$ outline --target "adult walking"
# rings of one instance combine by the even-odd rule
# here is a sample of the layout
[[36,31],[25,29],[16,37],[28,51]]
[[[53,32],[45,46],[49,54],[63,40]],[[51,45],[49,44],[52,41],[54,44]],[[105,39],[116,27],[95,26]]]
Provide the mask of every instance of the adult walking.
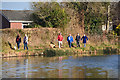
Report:
[[28,45],[27,47],[28,41],[28,37],[25,33],[24,42],[23,40],[24,46],[24,51],[26,47],[28,51]]
[[20,35],[18,34],[16,38],[16,40],[18,51],[20,47],[21,39]]
[[88,39],[86,35],[84,33],[84,36],[80,39],[82,40],[83,38],[84,47],[86,47],[86,39],[88,42]]
[[61,34],[60,32],[57,39],[58,41],[59,48],[61,48],[63,37]]
[[79,44],[80,40],[80,36],[79,33],[78,33],[75,40],[76,40],[77,46],[78,47],[80,47],[80,42]]
[[73,39],[73,38],[70,33],[69,36],[67,38],[68,43],[70,48],[72,48],[70,47],[74,45],[72,45]]

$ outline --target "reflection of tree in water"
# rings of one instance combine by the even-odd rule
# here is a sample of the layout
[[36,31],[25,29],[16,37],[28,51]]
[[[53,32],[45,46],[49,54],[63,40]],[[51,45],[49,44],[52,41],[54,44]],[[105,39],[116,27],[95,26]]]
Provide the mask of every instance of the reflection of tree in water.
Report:
[[86,74],[85,72],[86,78],[107,78],[108,76],[108,72],[106,71],[104,71],[100,68],[86,68]]
[[62,78],[62,57],[59,57],[59,78]]
[[[21,77],[21,76],[25,78],[29,77],[28,76],[28,59],[23,59],[22,61],[20,60],[16,60],[16,77]],[[24,68],[21,68],[21,64],[22,66]],[[20,72],[23,71],[23,73]]]
[[[68,65],[63,64],[65,63],[61,61],[63,60],[65,60],[61,57],[58,58],[59,62],[57,63],[58,65],[54,68],[53,69],[54,70],[50,70],[46,71],[46,68],[44,68],[39,71],[38,71],[40,75],[38,76],[41,77],[43,76],[49,78],[47,77],[52,78],[59,78],[57,77],[62,78],[107,78],[108,73],[106,72],[108,71],[104,71],[100,68],[88,68],[85,66],[77,66],[79,67],[72,66],[70,67],[68,66],[69,64],[72,65],[72,61],[71,63],[70,61]],[[49,63],[44,63],[47,65],[43,65],[45,66],[49,65],[48,64]],[[47,67],[47,69],[52,69],[50,67]],[[66,69],[63,68],[67,67],[66,68]]]
[[[107,78],[108,74],[107,71],[104,71],[100,68],[89,68],[85,67],[81,66],[83,67],[78,67],[70,68],[70,70],[62,70],[63,72],[62,74],[65,75],[64,72],[68,72],[66,73],[70,74],[72,74],[67,77],[72,78],[70,77],[74,78]],[[62,76],[63,78],[66,76]]]
[[19,60],[16,60],[16,77],[20,77],[18,75],[19,70],[20,72],[19,66],[20,68],[20,64]]
[[25,77],[26,79],[28,76],[28,59],[24,59],[24,67],[25,65],[24,69],[25,73],[24,71]]
[[[16,73],[19,74],[15,76],[17,77],[32,78],[107,78],[108,76],[108,75],[107,71],[104,71],[100,68],[87,68],[90,67],[82,64],[81,67],[76,61],[76,65],[75,63],[74,65],[72,61],[73,57],[69,57],[69,59],[68,59],[65,61],[64,57],[58,57],[54,59],[48,58],[42,58],[44,59],[37,57],[39,58],[32,57],[34,58],[23,58],[19,60],[16,60]],[[38,70],[39,71],[34,71],[34,70]],[[27,71],[30,70],[30,72]],[[20,72],[23,71],[23,73]],[[19,67],[24,67],[22,68]],[[69,60],[70,59],[70,62]]]

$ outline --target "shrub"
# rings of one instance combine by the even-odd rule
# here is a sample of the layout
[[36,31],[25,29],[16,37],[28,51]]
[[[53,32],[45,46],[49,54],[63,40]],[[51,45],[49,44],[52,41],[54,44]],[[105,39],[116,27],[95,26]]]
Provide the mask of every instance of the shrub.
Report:
[[56,51],[53,49],[45,49],[44,53],[43,51],[44,55],[44,56],[49,57],[57,56],[56,55]]
[[91,46],[90,45],[90,50],[94,51],[95,49],[95,47]]
[[58,56],[68,55],[72,55],[72,51],[66,50],[65,51],[61,50],[48,49],[44,49],[46,50],[43,52],[45,57],[49,57]]
[[26,34],[21,30],[23,29],[17,29],[17,33],[18,32],[23,35]]
[[117,35],[118,37],[120,34],[120,24],[116,27],[115,32]]

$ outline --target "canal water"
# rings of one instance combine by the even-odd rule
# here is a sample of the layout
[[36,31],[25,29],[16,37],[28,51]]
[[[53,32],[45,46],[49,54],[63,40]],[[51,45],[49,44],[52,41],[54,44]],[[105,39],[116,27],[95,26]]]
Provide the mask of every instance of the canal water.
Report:
[[41,56],[34,57],[36,56],[28,57],[21,57],[3,58],[2,61],[2,77],[5,78],[118,78],[118,55],[105,55],[103,56],[90,56],[86,57],[76,56],[58,57],[39,57]]

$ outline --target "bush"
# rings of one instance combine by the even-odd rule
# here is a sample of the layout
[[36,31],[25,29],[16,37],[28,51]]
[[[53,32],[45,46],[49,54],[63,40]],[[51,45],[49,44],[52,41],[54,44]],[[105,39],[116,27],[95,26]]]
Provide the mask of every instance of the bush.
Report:
[[56,56],[56,51],[52,49],[45,49],[44,53],[43,51],[44,55],[44,56],[49,57],[50,57]]
[[117,35],[118,36],[120,36],[120,24],[116,27],[115,32]]
[[114,49],[111,47],[106,47],[103,51],[104,54],[117,54],[117,52],[118,54],[117,49]]
[[95,47],[91,46],[90,45],[90,50],[94,51],[95,49]]
[[66,50],[65,51],[61,50],[48,49],[44,49],[46,50],[43,52],[45,57],[49,57],[58,56],[68,55],[72,55],[72,51]]
[[25,34],[22,29],[17,29],[17,32],[21,33],[23,36]]

